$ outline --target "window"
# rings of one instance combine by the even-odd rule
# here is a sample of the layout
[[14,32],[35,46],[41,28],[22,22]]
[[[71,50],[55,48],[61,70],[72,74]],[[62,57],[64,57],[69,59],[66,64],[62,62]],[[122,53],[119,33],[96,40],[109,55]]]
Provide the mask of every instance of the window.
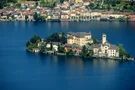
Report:
[[105,53],[107,53],[107,50],[105,50]]

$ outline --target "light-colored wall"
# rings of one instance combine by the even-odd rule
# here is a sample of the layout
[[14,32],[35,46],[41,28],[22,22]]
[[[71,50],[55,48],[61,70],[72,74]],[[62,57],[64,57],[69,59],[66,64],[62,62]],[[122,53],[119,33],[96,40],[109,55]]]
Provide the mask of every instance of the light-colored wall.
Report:
[[61,19],[68,19],[70,17],[67,15],[61,15]]
[[86,35],[86,36],[82,38],[78,38],[78,37],[67,34],[67,37],[73,37],[73,39],[69,38],[68,40],[67,38],[67,43],[70,44],[75,44],[73,43],[80,45],[81,46],[85,45],[89,42],[92,43],[91,36],[92,35]]

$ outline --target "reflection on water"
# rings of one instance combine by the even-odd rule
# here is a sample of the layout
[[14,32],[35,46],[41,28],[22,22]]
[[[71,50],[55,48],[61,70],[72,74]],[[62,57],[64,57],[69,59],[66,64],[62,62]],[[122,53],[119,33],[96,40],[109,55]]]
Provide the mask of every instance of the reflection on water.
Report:
[[44,55],[35,54],[35,58],[37,58],[37,56],[42,64],[45,62],[49,62],[48,63],[54,66],[59,67],[59,65],[66,66],[68,66],[68,68],[76,68],[76,70],[84,71],[82,70],[86,68],[93,69],[94,71],[94,69],[96,70],[100,68],[101,72],[103,69],[103,71],[107,69],[115,70],[115,68],[116,68],[120,65],[118,64],[122,64],[123,62],[118,60],[106,59],[88,59],[87,57],[87,59],[79,57],[73,56],[64,56],[50,55],[46,55],[42,54]]
[[69,26],[69,22],[61,22],[60,25],[61,23],[61,28],[68,28]]

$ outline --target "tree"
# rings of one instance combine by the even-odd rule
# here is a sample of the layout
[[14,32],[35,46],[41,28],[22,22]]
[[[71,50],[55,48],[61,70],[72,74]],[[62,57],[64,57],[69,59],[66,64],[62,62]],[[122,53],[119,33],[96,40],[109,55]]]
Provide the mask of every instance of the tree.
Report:
[[30,39],[31,43],[36,44],[38,41],[39,39],[41,42],[41,38],[38,36],[35,35]]
[[60,46],[59,44],[58,47],[58,52],[63,53],[65,53],[65,48]]
[[35,6],[38,6],[38,1],[36,1]]
[[38,15],[36,11],[33,16],[34,18],[34,20],[38,21]]
[[51,43],[50,49],[53,50],[53,44]]
[[67,38],[64,36],[63,35],[60,39],[60,42],[64,44],[67,43]]
[[21,7],[21,3],[19,3],[15,4],[16,9],[17,8],[20,8]]
[[27,22],[28,18],[28,15],[25,15],[25,19]]
[[64,1],[65,0],[60,0],[60,3],[63,3]]
[[44,21],[45,19],[45,17],[43,16],[39,16],[38,19],[38,21]]
[[29,40],[26,44],[26,47],[30,46],[31,42]]
[[67,55],[74,55],[74,53],[72,49],[70,49],[67,53]]
[[60,38],[58,33],[54,33],[45,40],[48,42],[60,42]]
[[40,4],[43,8],[45,5],[45,1],[44,0],[40,0]]
[[82,49],[81,55],[83,56],[81,57],[92,57],[93,55],[93,50],[88,50],[85,45],[84,45]]
[[111,4],[114,8],[116,6],[116,2],[117,1],[113,0]]
[[116,3],[116,4],[120,4],[120,0],[117,0]]
[[86,57],[88,51],[85,45],[82,47],[82,52],[81,53],[82,57]]
[[8,0],[0,0],[0,9],[1,9],[6,5],[7,1]]
[[123,45],[121,44],[119,44],[119,55],[122,59],[124,57],[129,58],[130,56],[123,47]]
[[109,12],[111,8],[110,4],[108,4],[107,9]]
[[17,0],[7,0],[7,2],[10,2],[17,3]]
[[42,53],[46,51],[45,45],[44,45],[40,47],[40,52]]
[[94,53],[93,54],[93,50],[90,50],[89,53],[89,57],[92,57]]
[[98,44],[98,40],[95,38],[93,38],[93,44]]
[[95,6],[94,3],[90,3],[89,5],[90,9],[94,9]]

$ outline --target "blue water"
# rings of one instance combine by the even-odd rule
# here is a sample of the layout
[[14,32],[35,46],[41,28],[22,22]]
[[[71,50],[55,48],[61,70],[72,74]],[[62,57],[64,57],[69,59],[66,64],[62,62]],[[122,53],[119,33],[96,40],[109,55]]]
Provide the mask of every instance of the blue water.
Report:
[[25,51],[25,45],[26,41],[30,39],[34,34],[38,35],[42,37],[46,37],[55,32],[84,31],[91,32],[93,36],[101,40],[101,35],[106,32],[107,36],[107,39],[110,43],[118,45],[119,43],[123,44],[127,51],[135,58],[135,22],[128,23],[122,22],[121,23],[117,22],[62,22],[64,23],[56,22],[37,22],[39,23],[33,22],[0,22],[0,90],[135,90],[135,61],[125,61],[97,59],[83,59],[78,57],[60,56],[42,55],[30,53]]

